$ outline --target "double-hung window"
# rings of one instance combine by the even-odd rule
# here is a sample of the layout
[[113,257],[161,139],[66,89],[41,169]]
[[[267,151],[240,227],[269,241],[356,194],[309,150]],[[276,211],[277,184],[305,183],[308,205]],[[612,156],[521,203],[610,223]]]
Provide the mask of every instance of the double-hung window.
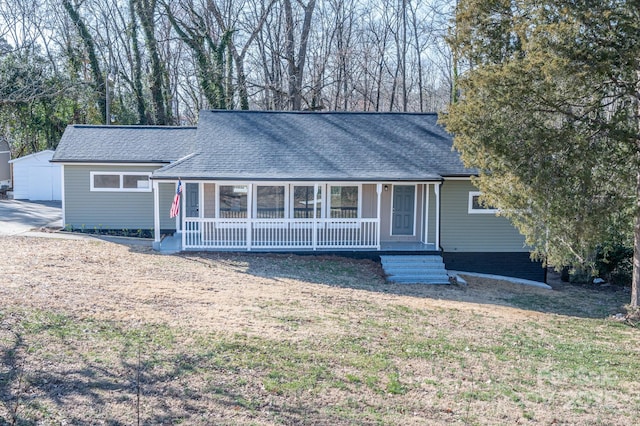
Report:
[[150,178],[151,173],[147,172],[90,172],[90,191],[117,192],[151,192]]

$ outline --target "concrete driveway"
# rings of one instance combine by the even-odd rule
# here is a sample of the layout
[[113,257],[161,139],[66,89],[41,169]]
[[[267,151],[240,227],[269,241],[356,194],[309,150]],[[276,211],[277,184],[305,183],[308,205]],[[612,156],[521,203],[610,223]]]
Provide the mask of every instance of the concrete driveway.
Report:
[[62,217],[61,202],[57,201],[47,201],[37,202],[13,200],[0,200],[0,236],[4,236],[22,234],[42,227],[46,227],[58,229],[62,228]]

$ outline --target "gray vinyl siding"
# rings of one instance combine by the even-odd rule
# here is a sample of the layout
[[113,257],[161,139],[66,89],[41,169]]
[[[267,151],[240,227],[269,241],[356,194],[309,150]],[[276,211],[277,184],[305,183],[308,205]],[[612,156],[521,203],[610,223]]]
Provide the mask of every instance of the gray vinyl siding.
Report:
[[[153,192],[90,192],[90,171],[136,172],[152,172],[157,166],[84,166],[65,165],[64,182],[65,226],[72,226],[76,229],[80,228],[91,229],[95,228],[110,229],[153,229],[154,225],[153,198]],[[168,218],[170,203],[166,209]]]
[[493,214],[468,214],[469,191],[478,191],[468,180],[445,180],[441,188],[441,245],[444,251],[455,252],[524,252],[528,251],[524,244],[524,238],[506,218],[497,216]]
[[8,152],[0,152],[0,181],[5,180],[9,180],[10,178],[10,166],[8,162],[9,162],[10,158],[10,153]]
[[209,183],[204,183],[203,186],[204,199],[203,202],[203,217],[208,218],[215,218],[215,207],[216,203],[215,196],[215,184]]
[[[160,226],[160,230],[175,230],[176,219],[169,216],[172,203],[175,195],[176,187],[175,183],[167,183],[159,182],[159,204]],[[152,220],[153,218],[153,211],[152,213]]]
[[362,218],[373,218],[377,217],[377,184],[362,184]]

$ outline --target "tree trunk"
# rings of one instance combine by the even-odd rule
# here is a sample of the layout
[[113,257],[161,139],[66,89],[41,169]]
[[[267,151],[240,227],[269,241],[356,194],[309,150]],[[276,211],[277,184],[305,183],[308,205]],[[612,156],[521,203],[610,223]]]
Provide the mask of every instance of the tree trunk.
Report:
[[[208,9],[212,12],[218,24],[223,31],[230,34],[228,42],[226,47],[228,51],[228,66],[232,67],[232,59],[235,64],[237,80],[236,84],[239,103],[242,110],[249,110],[248,92],[246,74],[244,68],[244,62],[247,51],[257,36],[259,35],[271,9],[276,0],[270,0],[263,12],[256,26],[251,33],[240,53],[238,53],[233,36],[233,30],[226,22],[219,8],[214,1],[210,0],[207,3]],[[230,90],[232,82],[229,75],[227,90]],[[232,108],[232,102],[229,102],[229,108]]]
[[287,63],[288,85],[289,108],[292,110],[297,110],[296,106],[299,102],[298,84],[296,82],[297,73],[296,72],[296,67],[294,43],[294,29],[293,14],[290,0],[285,0],[284,3],[286,35],[286,43],[285,52]]
[[227,48],[225,52],[226,56],[225,63],[224,62],[225,70],[225,109],[234,109],[234,99],[235,91],[233,83],[234,65],[234,59],[231,51],[227,45]]
[[142,76],[142,65],[141,54],[138,43],[137,24],[135,14],[135,0],[130,0],[129,2],[131,26],[131,38],[133,54],[133,69],[132,84],[136,100],[138,120],[138,124],[144,125],[148,124],[147,114],[143,91]]
[[[638,170],[636,178],[637,178],[636,193],[636,210],[634,232],[634,250],[633,269],[632,288],[630,304],[632,308],[636,308],[640,307],[640,294],[639,290],[640,282],[640,170]],[[640,160],[640,138],[637,143],[637,156]]]
[[407,14],[406,12],[407,4],[406,0],[402,0],[401,10],[402,14],[402,45],[401,49],[402,83],[402,94],[403,98],[402,111],[407,112],[408,101],[407,88],[407,67],[406,63],[407,51]]
[[190,23],[179,21],[177,17],[172,11],[169,4],[165,2],[165,10],[170,23],[182,41],[192,50],[196,60],[197,73],[202,93],[207,101],[209,108],[226,109],[224,82],[225,75],[224,64],[224,51],[231,36],[230,32],[225,33],[219,43],[215,42],[209,34],[204,18],[198,14],[194,8],[187,9],[192,17]]
[[415,45],[415,50],[417,66],[418,87],[419,103],[419,111],[424,113],[424,98],[423,91],[424,93],[423,73],[421,57],[420,41],[418,29],[418,20],[415,8],[411,8],[412,16],[412,20],[411,20]]
[[154,17],[156,4],[155,0],[137,0],[136,7],[145,36],[145,40],[151,61],[150,89],[155,110],[155,117],[154,124],[159,124],[161,125],[170,124],[170,111],[165,102],[164,87],[164,76],[165,72],[163,63],[160,59],[158,52],[158,44],[155,35],[155,28]]
[[304,7],[304,16],[299,45],[296,59],[295,54],[294,25],[293,18],[293,13],[290,0],[285,0],[284,3],[286,34],[286,44],[285,53],[287,62],[289,106],[291,110],[302,110],[302,83],[306,58],[308,39],[311,26],[311,20],[315,5],[315,0],[310,0],[308,4]]
[[89,61],[92,75],[94,82],[94,87],[96,91],[99,109],[104,122],[108,124],[106,113],[106,84],[96,53],[95,43],[87,27],[81,18],[77,9],[76,10],[69,0],[63,0],[63,5],[77,29],[89,57]]
[[[640,308],[640,293],[639,289],[640,285],[640,133],[636,137],[636,179],[635,210],[634,243],[633,268],[632,277],[632,286],[630,306],[635,309]],[[640,131],[640,86],[636,85],[635,106],[638,113],[636,116],[636,131]],[[640,78],[640,70],[636,70],[636,75]]]
[[249,97],[247,88],[247,84],[246,75],[244,71],[244,63],[236,60],[236,71],[238,82],[238,93],[240,108],[242,110],[249,110]]

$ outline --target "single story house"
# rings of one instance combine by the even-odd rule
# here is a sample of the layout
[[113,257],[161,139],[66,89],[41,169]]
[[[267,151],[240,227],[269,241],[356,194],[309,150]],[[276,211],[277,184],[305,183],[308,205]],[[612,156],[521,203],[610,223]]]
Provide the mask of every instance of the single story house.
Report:
[[[540,263],[531,261],[522,235],[504,218],[478,204],[478,192],[469,179],[476,173],[464,167],[452,144],[452,137],[437,122],[437,114],[403,113],[231,111],[201,111],[197,127],[72,125],[67,128],[51,161],[62,165],[63,224],[74,228],[127,229],[153,229],[156,249],[177,241],[178,250],[392,253],[435,253],[442,256],[447,269],[508,275],[541,281],[545,278]],[[178,186],[181,191],[179,216],[170,218],[170,211]]]
[[35,153],[14,159],[9,162],[13,165],[13,188],[14,198],[35,201],[61,201],[61,165],[50,162],[54,154],[54,150],[45,150]]

